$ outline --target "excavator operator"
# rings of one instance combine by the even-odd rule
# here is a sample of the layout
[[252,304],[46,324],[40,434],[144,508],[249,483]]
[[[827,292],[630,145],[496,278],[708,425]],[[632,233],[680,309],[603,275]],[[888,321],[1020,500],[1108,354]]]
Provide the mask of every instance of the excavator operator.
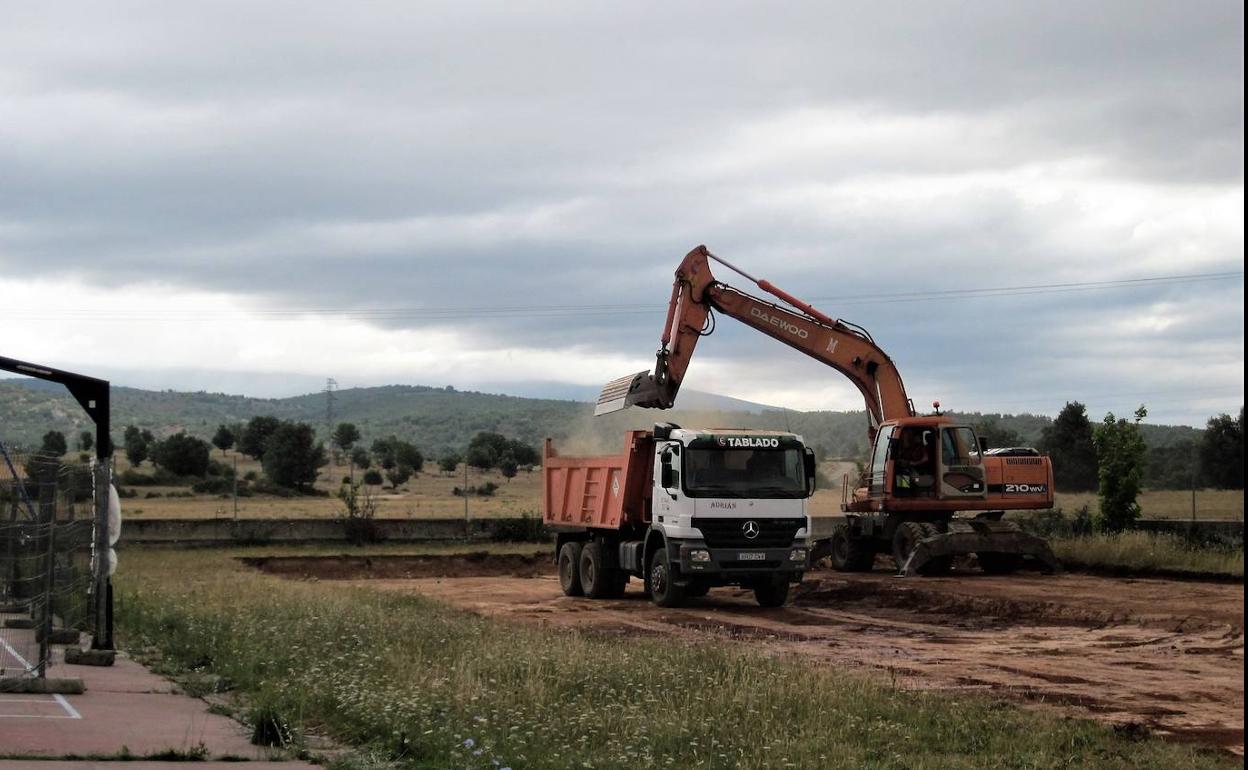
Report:
[[895,487],[899,495],[916,495],[925,488],[930,489],[934,479],[931,454],[928,448],[928,441],[930,437],[930,431],[916,428],[906,428],[901,431],[895,465]]

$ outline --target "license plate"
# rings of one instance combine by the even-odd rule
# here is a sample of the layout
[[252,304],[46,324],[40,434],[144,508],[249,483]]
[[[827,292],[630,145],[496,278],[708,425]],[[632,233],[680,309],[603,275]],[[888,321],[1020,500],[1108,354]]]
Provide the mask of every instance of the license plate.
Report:
[[754,552],[747,552],[743,553],[738,553],[737,558],[740,561],[764,561],[766,558],[766,554]]

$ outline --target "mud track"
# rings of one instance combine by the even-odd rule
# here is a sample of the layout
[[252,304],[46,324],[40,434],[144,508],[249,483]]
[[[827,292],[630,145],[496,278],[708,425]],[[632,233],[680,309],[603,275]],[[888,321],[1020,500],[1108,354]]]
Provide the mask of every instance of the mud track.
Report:
[[1244,744],[1244,585],[1078,575],[991,577],[975,574],[936,578],[899,579],[882,572],[856,576],[822,571],[811,573],[785,609],[758,609],[750,592],[720,588],[684,608],[668,611],[651,605],[634,579],[624,599],[604,602],[563,597],[547,557],[473,555],[452,557],[327,557],[251,560],[261,570],[286,576],[343,579],[382,589],[425,594],[484,615],[632,636],[642,634],[695,641],[734,640],[769,653],[798,656],[825,664],[879,671],[880,676],[909,687],[989,693],[1079,716],[1088,716],[1136,730],[1142,726],[1174,739],[1219,746],[1242,755]]

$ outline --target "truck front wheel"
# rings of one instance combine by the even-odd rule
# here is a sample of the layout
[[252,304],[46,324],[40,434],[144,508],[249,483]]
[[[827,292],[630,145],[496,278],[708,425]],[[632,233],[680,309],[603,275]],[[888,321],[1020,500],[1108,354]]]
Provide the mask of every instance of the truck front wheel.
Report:
[[658,606],[666,608],[673,608],[682,605],[684,594],[682,587],[675,584],[673,571],[665,548],[657,548],[650,561],[649,580],[652,601]]
[[584,595],[580,574],[580,565],[583,543],[575,541],[570,541],[563,544],[559,552],[557,562],[560,585],[565,596],[578,597]]
[[783,606],[787,600],[789,592],[789,583],[786,577],[778,577],[770,580],[766,580],[755,585],[753,589],[757,603],[762,607],[769,608],[774,608]]

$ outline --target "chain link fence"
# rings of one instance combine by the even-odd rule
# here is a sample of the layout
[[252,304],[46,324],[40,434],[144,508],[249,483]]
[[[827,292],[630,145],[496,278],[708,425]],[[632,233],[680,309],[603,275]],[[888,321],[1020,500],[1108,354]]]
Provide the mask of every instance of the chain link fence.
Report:
[[0,691],[8,680],[45,676],[54,644],[77,644],[83,633],[93,633],[95,590],[92,563],[97,478],[107,478],[86,462],[66,462],[61,458],[35,452],[10,452],[0,442]]

